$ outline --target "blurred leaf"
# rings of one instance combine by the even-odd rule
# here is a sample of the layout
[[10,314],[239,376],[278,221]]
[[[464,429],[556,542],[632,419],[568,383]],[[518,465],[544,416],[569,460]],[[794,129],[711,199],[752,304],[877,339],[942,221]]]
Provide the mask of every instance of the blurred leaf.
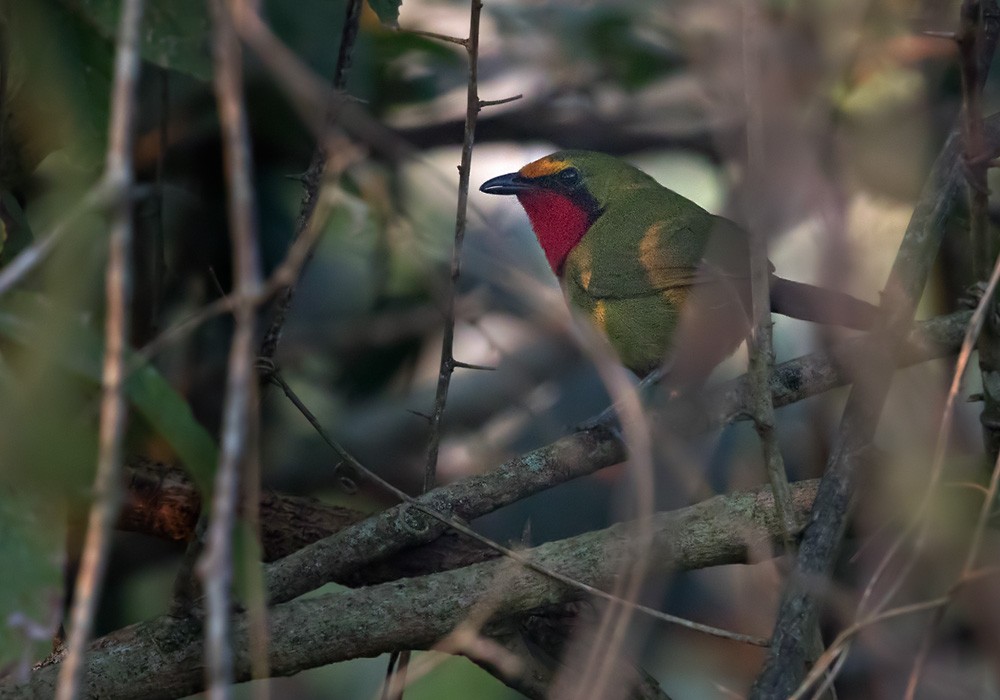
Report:
[[364,96],[373,112],[377,114],[387,113],[404,104],[427,102],[465,84],[467,80],[467,71],[464,57],[451,45],[417,35],[400,32],[381,31],[373,34],[372,44],[379,61],[375,69],[375,84],[379,89]]
[[60,520],[51,505],[51,497],[41,501],[45,494],[31,498],[19,490],[16,494],[4,493],[0,501],[0,558],[6,571],[17,575],[0,575],[0,668],[19,658],[28,664],[43,655],[45,646],[50,646],[54,623],[60,602],[61,574],[59,566],[63,526],[54,524]]
[[[210,23],[205,2],[201,0],[152,0],[147,2],[143,22],[141,53],[143,58],[162,67],[181,72],[206,81],[211,80],[211,59],[209,51]],[[113,41],[117,32],[122,0],[63,0],[70,7],[82,13],[104,38]]]
[[[126,381],[125,392],[132,405],[156,433],[162,437],[186,467],[204,495],[209,493],[217,459],[217,450],[213,439],[201,424],[196,421],[187,403],[154,367],[147,364],[131,374]],[[64,338],[57,351],[58,362],[68,371],[98,387],[101,382],[103,343],[97,332],[78,319],[62,318]],[[14,303],[6,300],[0,306],[0,335],[29,349],[37,334],[33,332],[40,319],[51,319],[54,310],[40,296],[21,293],[10,295]]]
[[31,228],[17,200],[9,190],[0,190],[0,265],[4,264],[17,254],[33,240]]
[[82,173],[95,173],[102,165],[106,140],[114,46],[101,36],[76,13],[70,11],[57,0],[34,0],[28,3],[0,3],[9,57],[9,72],[6,92],[3,96],[6,120],[0,134],[0,184],[5,188],[19,193],[43,160],[53,152],[64,151],[73,168]]
[[369,0],[369,5],[376,14],[381,22],[388,26],[397,27],[398,23],[399,9],[403,0]]
[[[604,11],[593,11],[580,20],[581,24],[580,31],[569,34],[588,49],[593,59],[601,65],[603,73],[610,79],[628,89],[636,90],[680,68],[684,62],[684,57],[676,51],[643,35],[641,31],[642,25],[626,13],[611,9]],[[654,33],[653,37],[664,40]]]

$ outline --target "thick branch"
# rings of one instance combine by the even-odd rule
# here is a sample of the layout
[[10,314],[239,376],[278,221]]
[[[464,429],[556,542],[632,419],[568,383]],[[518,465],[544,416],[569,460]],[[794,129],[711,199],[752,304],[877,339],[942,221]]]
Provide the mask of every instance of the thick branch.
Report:
[[[515,570],[508,560],[497,560],[434,575],[298,600],[273,607],[270,617],[270,658],[273,675],[287,675],[333,662],[397,650],[427,648],[449,632],[487,595],[494,609],[487,631],[510,630],[510,621],[534,609],[574,600],[580,593],[528,569]],[[88,658],[86,693],[106,699],[142,697],[148,700],[179,697],[200,691],[205,683],[201,669],[203,646],[197,623],[165,616],[120,630],[93,643]],[[653,516],[653,566],[657,571],[684,570],[747,562],[752,553],[767,552],[780,538],[781,526],[776,522],[769,489],[718,496],[697,505]],[[632,553],[635,523],[623,523],[607,529],[547,544],[525,552],[535,561],[593,586],[607,586],[620,570],[622,559]],[[26,684],[0,683],[0,700],[49,696],[58,668],[57,662],[36,669]],[[234,618],[236,676],[240,681],[250,678],[246,617],[240,614]],[[794,484],[793,496],[797,514],[805,515],[815,495],[815,481]],[[504,581],[502,591],[495,588],[497,579]]]

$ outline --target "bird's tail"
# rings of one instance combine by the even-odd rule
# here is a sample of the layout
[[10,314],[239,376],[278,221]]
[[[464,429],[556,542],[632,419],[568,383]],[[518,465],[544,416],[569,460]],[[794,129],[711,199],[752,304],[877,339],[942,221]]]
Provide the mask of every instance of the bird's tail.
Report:
[[772,275],[770,289],[771,311],[790,317],[817,323],[840,326],[858,330],[871,330],[880,313],[878,307],[847,294],[804,283],[789,280]]

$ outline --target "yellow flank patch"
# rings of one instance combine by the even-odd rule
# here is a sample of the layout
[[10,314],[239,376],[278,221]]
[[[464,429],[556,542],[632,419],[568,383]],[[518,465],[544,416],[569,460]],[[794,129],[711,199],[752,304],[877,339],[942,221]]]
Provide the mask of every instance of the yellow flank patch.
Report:
[[605,300],[601,299],[596,301],[596,303],[593,309],[592,314],[594,321],[599,328],[607,334],[606,305]]
[[574,259],[574,266],[576,270],[577,278],[581,287],[584,291],[588,291],[592,276],[592,251],[586,239],[583,239],[572,252]]
[[651,283],[655,286],[659,286],[664,280],[659,278],[664,277],[665,272],[662,268],[661,236],[665,227],[665,222],[655,222],[646,229],[639,245],[639,262],[645,270]]
[[656,267],[657,254],[660,243],[660,234],[665,225],[665,222],[655,222],[646,229],[640,242],[639,248],[640,254],[640,261],[647,270]]
[[545,157],[528,164],[522,167],[519,174],[527,178],[536,178],[554,174],[562,170],[570,164],[566,161]]

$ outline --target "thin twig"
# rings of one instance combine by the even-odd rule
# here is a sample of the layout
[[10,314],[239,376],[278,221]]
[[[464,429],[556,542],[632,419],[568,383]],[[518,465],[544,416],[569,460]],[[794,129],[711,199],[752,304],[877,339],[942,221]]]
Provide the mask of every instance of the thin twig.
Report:
[[[988,160],[986,156],[978,57],[982,40],[982,8],[978,0],[965,0],[960,9],[961,24],[956,38],[959,48],[962,84],[966,171],[972,252],[978,280],[992,266],[993,270],[986,290],[978,303],[954,372],[940,431],[931,480],[917,515],[925,520],[910,560],[914,561],[922,549],[930,528],[928,513],[930,501],[943,475],[944,452],[947,446],[955,403],[974,344],[978,341],[980,370],[983,376],[984,390],[983,426],[988,450],[1000,459],[992,447],[997,441],[990,418],[998,413],[998,397],[989,389],[990,375],[997,371],[997,337],[987,320],[989,311],[994,308],[993,298],[1000,275],[1000,266],[991,237],[988,210],[989,191],[987,181]],[[914,699],[935,636],[943,621],[946,609],[944,605],[935,610],[925,629],[912,666],[904,696],[908,700]],[[982,531],[976,526],[963,572],[967,572],[978,553],[979,538]],[[992,501],[988,498],[984,503],[980,519],[988,517]],[[992,493],[1000,465],[998,461],[991,480]]]
[[949,604],[954,594],[962,587],[983,578],[1000,574],[1000,569],[993,567],[978,570],[970,569],[963,573],[946,594],[935,598],[872,613],[863,619],[857,620],[839,633],[830,645],[818,659],[800,686],[790,695],[788,700],[800,700],[810,688],[836,659],[845,657],[852,639],[862,631],[876,624],[899,617],[939,609]]
[[155,355],[170,343],[175,342],[197,329],[202,324],[220,315],[230,313],[240,305],[246,303],[257,306],[266,302],[296,279],[323,231],[331,208],[338,194],[334,193],[327,197],[320,193],[320,211],[313,215],[306,230],[290,247],[285,258],[256,291],[248,292],[236,289],[206,305],[190,316],[167,328],[134,355],[129,367],[130,373],[145,365]]
[[235,0],[212,0],[214,83],[222,131],[235,288],[240,298],[234,309],[235,328],[229,357],[222,425],[221,448],[204,554],[198,564],[198,573],[203,582],[206,598],[205,646],[206,650],[206,677],[209,696],[217,700],[228,698],[234,678],[234,664],[230,636],[230,600],[233,571],[232,541],[239,493],[241,473],[257,451],[253,448],[257,389],[254,372],[254,305],[251,298],[260,292],[261,282],[249,134],[243,97],[242,54],[232,23],[233,15],[246,10]]
[[453,351],[456,289],[461,270],[461,258],[466,226],[471,165],[476,123],[480,109],[478,94],[478,58],[480,17],[482,6],[481,0],[471,0],[469,38],[461,43],[467,50],[469,71],[465,125],[460,165],[456,219],[449,278],[443,301],[444,327],[438,379],[434,405],[431,417],[430,434],[423,483],[423,491],[433,488],[436,482],[436,473],[441,436],[441,423],[446,404],[451,377],[455,369]]
[[[294,245],[311,225],[320,188],[326,170],[328,159],[327,147],[322,136],[317,141],[309,166],[302,177],[303,193],[292,239]],[[341,34],[340,46],[332,84],[335,91],[343,91],[346,87],[348,70],[351,64],[353,48],[358,32],[362,4],[361,0],[347,0],[344,24]],[[271,323],[263,337],[259,352],[262,361],[273,361],[280,342],[284,326],[293,303],[296,290],[296,275],[280,290]],[[327,115],[326,128],[330,128],[334,124],[335,113],[331,108]]]
[[435,32],[414,29],[398,28],[400,32],[411,34],[458,45],[468,49],[471,41],[469,38],[462,38]]
[[655,508],[655,486],[652,437],[648,420],[643,408],[639,391],[633,384],[607,340],[591,324],[581,323],[578,330],[584,335],[581,347],[596,370],[605,389],[613,401],[628,456],[627,466],[632,477],[636,526],[630,536],[632,556],[623,559],[611,596],[603,598],[612,604],[604,606],[600,621],[592,633],[592,641],[580,673],[567,665],[559,676],[570,678],[568,683],[557,677],[552,696],[599,700],[612,693],[610,685],[621,679],[621,652],[624,647],[629,623],[635,611],[647,613],[637,602],[653,556],[651,518]]
[[492,100],[479,100],[479,107],[482,108],[489,106],[497,106],[513,102],[523,98],[523,94],[517,94],[509,97]]
[[[934,599],[911,604],[876,613],[864,619],[856,622],[840,632],[830,645],[816,661],[809,673],[795,692],[790,695],[788,700],[801,700],[809,690],[835,661],[846,658],[850,642],[858,633],[876,624],[899,617],[935,609],[944,604],[947,599],[946,595]],[[831,671],[831,676],[837,675]]]
[[[58,700],[72,700],[79,696],[86,647],[89,641],[106,570],[112,532],[121,504],[121,462],[127,410],[123,387],[132,287],[131,252],[133,235],[130,190],[134,176],[132,149],[134,136],[137,86],[140,66],[139,45],[143,11],[143,0],[129,0],[122,5],[116,52],[114,80],[104,180],[113,191],[113,208],[110,228],[108,265],[105,284],[107,303],[98,455],[94,494],[80,566],[76,581],[67,656],[61,668],[56,696]],[[53,246],[56,239],[54,231],[49,240]]]

